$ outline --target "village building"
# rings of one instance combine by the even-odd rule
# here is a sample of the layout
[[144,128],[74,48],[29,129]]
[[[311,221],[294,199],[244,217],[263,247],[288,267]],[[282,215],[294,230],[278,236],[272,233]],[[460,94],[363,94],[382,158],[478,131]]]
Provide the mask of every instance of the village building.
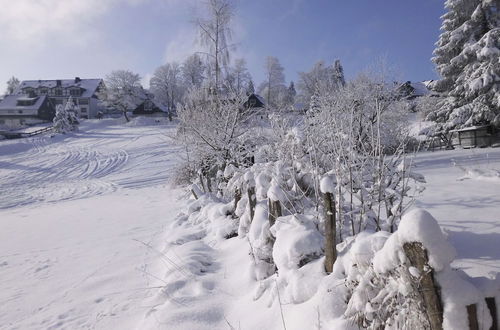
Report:
[[0,103],[0,125],[14,128],[25,125],[35,124],[47,121],[51,121],[55,115],[55,108],[46,95],[36,96],[31,97],[27,95],[7,95]]
[[76,115],[80,118],[95,118],[100,109],[100,103],[97,96],[98,91],[105,86],[102,79],[81,79],[77,77],[73,79],[59,80],[30,80],[22,81],[12,95],[7,95],[0,103],[0,124],[12,127],[52,120],[54,116],[57,105],[64,105],[70,98],[76,106]]
[[143,98],[131,113],[135,116],[161,117],[166,117],[169,111],[166,107],[155,101],[151,95],[145,93],[144,100]]
[[71,98],[77,107],[76,108],[78,117],[83,118],[95,118],[99,109],[99,101],[97,97],[98,91],[105,86],[102,79],[82,79],[75,77],[74,79],[56,80],[30,80],[22,81],[14,93],[15,95],[41,96],[46,95],[54,106],[63,105]]

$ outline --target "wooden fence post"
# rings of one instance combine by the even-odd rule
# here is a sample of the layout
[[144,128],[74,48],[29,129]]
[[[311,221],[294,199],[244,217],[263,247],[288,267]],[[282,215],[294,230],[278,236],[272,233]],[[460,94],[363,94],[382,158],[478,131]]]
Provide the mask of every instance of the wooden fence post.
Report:
[[273,201],[270,199],[268,199],[269,212],[269,216],[268,216],[270,227],[274,225],[275,222],[278,217],[282,216],[282,210],[281,206],[280,201]]
[[208,192],[207,191],[207,190],[204,183],[203,176],[201,172],[199,172],[199,178],[200,184],[204,193]]
[[236,210],[239,202],[240,201],[242,196],[241,191],[239,188],[236,188],[235,191],[235,196],[234,205],[233,209],[234,207],[234,211],[233,214]]
[[476,304],[472,304],[467,306],[466,307],[468,317],[469,329],[472,330],[479,330],[477,315],[477,311]]
[[247,195],[249,204],[250,214],[250,223],[252,222],[254,217],[256,205],[256,198],[255,191],[255,187],[251,186],[250,185],[247,189]]
[[417,268],[421,275],[420,284],[420,294],[430,327],[431,330],[442,330],[443,316],[443,310],[439,294],[434,282],[433,274],[433,270],[427,271],[428,265],[428,257],[426,251],[421,242],[414,242],[410,243],[405,243],[403,246],[404,251],[409,261],[411,266]]
[[333,266],[336,260],[337,255],[336,252],[336,214],[335,203],[334,198],[332,193],[327,192],[323,194],[323,197],[325,212],[325,270],[329,275],[333,270]]
[[497,309],[495,299],[494,297],[486,297],[485,299],[486,303],[491,315],[492,319],[492,325],[489,330],[498,330],[498,326]]

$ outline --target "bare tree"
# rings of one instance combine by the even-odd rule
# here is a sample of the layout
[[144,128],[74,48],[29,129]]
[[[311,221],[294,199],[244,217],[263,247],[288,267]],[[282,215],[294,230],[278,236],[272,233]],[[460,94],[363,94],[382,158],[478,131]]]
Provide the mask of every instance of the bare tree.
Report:
[[127,113],[128,110],[133,108],[138,105],[139,100],[144,97],[145,93],[140,83],[140,76],[128,70],[117,70],[112,72],[106,76],[105,83],[106,88],[99,91],[98,96],[106,106],[113,107],[123,112],[123,113],[128,123],[129,120]]
[[13,76],[7,81],[7,86],[6,95],[10,95],[14,93],[14,92],[20,84],[20,80],[17,78]]
[[204,2],[207,9],[207,17],[199,17],[195,19],[195,23],[199,30],[199,42],[208,49],[206,53],[213,64],[214,80],[216,91],[220,86],[220,80],[222,68],[228,66],[230,59],[230,50],[232,46],[230,43],[232,33],[231,28],[231,24],[234,14],[234,7],[231,0],[208,0]]
[[187,88],[198,87],[202,85],[204,79],[204,75],[206,67],[202,60],[198,54],[193,54],[186,59],[183,63],[181,69],[182,76],[184,83]]
[[269,105],[275,105],[278,101],[278,95],[280,91],[282,92],[286,90],[286,88],[284,84],[285,80],[284,75],[284,69],[277,58],[272,56],[267,56],[265,65],[266,75],[266,82],[262,83],[259,89],[261,93],[265,92],[266,96],[266,100]]
[[185,89],[182,82],[181,69],[180,65],[175,62],[171,63],[168,63],[157,68],[154,73],[150,81],[150,87],[151,91],[157,100],[168,107],[170,113],[175,110],[177,103],[180,102],[183,96]]
[[248,85],[251,80],[251,76],[246,66],[246,59],[240,58],[235,60],[234,66],[231,68],[229,74],[228,73],[229,82],[234,90],[240,92],[247,89]]

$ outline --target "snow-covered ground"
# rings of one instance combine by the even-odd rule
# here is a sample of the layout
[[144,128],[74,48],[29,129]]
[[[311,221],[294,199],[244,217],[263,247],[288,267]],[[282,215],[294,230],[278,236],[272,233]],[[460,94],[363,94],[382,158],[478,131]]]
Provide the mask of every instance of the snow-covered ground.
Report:
[[[322,258],[303,267],[306,277],[289,280],[298,286],[263,292],[251,271],[252,263],[248,241],[240,238],[222,239],[214,226],[223,224],[206,220],[219,215],[211,214],[188,221],[185,193],[168,185],[180,151],[169,138],[175,128],[171,125],[121,124],[114,120],[84,121],[80,133],[0,142],[0,329],[83,329],[283,329],[309,329],[320,328],[324,316],[318,307],[335,301],[323,301],[315,292],[321,280]],[[479,149],[420,153],[415,160],[416,171],[426,176],[426,189],[415,205],[428,210],[437,220],[459,253],[453,267],[462,268],[471,276],[495,277],[500,270],[500,184],[497,173],[500,169],[500,149]],[[188,203],[194,209],[197,203]]]
[[144,305],[144,298],[153,292],[151,280],[158,257],[154,251],[164,240],[165,226],[170,218],[182,208],[183,202],[178,200],[180,192],[171,188],[168,181],[178,156],[177,149],[170,141],[168,135],[173,132],[173,125],[113,125],[114,120],[86,121],[80,128],[81,133],[3,141],[0,145],[0,264],[0,329],[36,329],[75,328],[127,329],[138,323],[150,307]]

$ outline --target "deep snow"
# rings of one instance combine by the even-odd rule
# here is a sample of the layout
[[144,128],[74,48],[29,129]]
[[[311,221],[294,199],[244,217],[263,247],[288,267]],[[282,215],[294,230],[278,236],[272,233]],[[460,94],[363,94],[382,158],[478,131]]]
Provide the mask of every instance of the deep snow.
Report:
[[[174,131],[174,125],[142,122],[123,124],[116,120],[85,121],[77,133],[0,142],[0,329],[73,329],[86,328],[111,329],[283,329],[283,321],[288,329],[319,329],[329,313],[336,313],[335,301],[314,294],[323,277],[321,259],[304,266],[301,272],[279,275],[296,286],[281,287],[283,278],[264,283],[256,281],[248,241],[238,237],[226,240],[223,235],[230,223],[217,221],[224,214],[216,214],[223,206],[215,207],[193,217],[188,217],[201,203],[186,202],[186,193],[168,185],[180,152],[169,137]],[[500,149],[480,149],[420,153],[415,160],[416,171],[426,176],[426,189],[415,204],[429,211],[441,226],[458,253],[452,267],[461,268],[470,275],[494,278],[500,270],[500,211],[500,183],[482,174],[500,170]],[[344,283],[330,283],[327,289],[336,292]],[[300,225],[290,220],[290,230]]]

